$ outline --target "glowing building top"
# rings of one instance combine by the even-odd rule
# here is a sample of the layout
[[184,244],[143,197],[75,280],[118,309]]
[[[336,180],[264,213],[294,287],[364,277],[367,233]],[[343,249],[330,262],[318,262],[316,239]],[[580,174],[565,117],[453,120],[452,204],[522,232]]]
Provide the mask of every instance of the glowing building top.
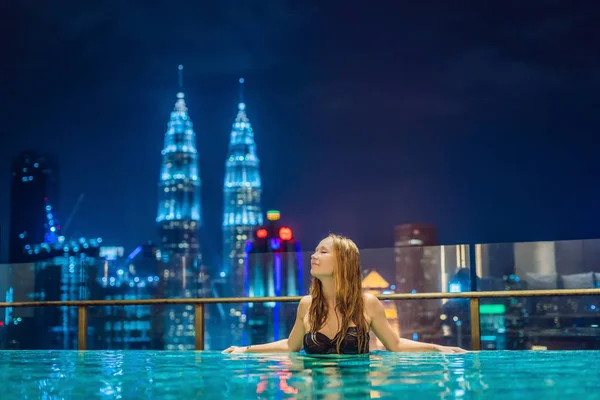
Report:
[[223,218],[224,252],[224,272],[228,274],[234,272],[237,277],[233,281],[240,281],[234,287],[234,293],[243,289],[243,268],[246,242],[252,239],[254,227],[263,225],[263,217],[261,207],[261,196],[262,186],[259,168],[259,164],[252,126],[246,112],[246,105],[243,99],[243,77],[240,81],[241,91],[237,114],[232,127],[226,163],[224,183],[224,213]]
[[[262,186],[259,169],[259,160],[257,156],[256,146],[252,126],[246,113],[246,105],[243,101],[243,89],[242,89],[241,101],[238,105],[238,112],[232,127],[226,165],[226,172],[224,186],[226,192],[230,189],[241,189],[245,190],[252,189],[256,189],[260,190]],[[229,209],[230,213],[225,212],[225,217],[223,221],[223,226],[234,225],[258,225],[262,224],[262,215],[260,208],[254,209],[251,204],[232,204],[237,207],[230,208],[226,202],[226,210]],[[243,87],[244,79],[240,78],[240,83]],[[258,200],[260,203],[260,193],[258,193]]]
[[[165,135],[159,183],[159,201],[156,221],[161,225],[162,246],[164,250],[182,254],[195,253],[199,252],[198,233],[201,223],[201,211],[200,192],[201,182],[199,174],[198,153],[196,147],[196,136],[193,128],[193,124],[189,116],[184,94],[181,90],[177,95],[177,99],[170,117]],[[182,85],[182,74],[183,66],[179,66],[180,90]]]

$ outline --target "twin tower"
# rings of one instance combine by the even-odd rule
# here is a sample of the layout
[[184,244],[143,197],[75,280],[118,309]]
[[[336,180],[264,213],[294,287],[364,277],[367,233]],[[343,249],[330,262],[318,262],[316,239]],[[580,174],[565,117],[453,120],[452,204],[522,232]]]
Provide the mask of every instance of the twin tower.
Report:
[[[201,199],[201,182],[195,134],[192,121],[189,116],[184,93],[179,91],[165,135],[159,183],[159,200],[156,220],[160,229],[161,242],[159,246],[164,261],[177,257],[185,257],[190,268],[199,267],[201,262],[200,229],[202,222]],[[223,260],[219,271],[221,279],[227,277],[231,285],[229,295],[243,295],[245,245],[251,238],[256,227],[264,224],[261,206],[261,195],[262,187],[253,129],[246,112],[246,105],[243,98],[243,86],[244,80],[240,78],[241,92],[237,113],[231,129],[228,151],[225,163],[223,221]],[[183,66],[179,66],[180,86]]]

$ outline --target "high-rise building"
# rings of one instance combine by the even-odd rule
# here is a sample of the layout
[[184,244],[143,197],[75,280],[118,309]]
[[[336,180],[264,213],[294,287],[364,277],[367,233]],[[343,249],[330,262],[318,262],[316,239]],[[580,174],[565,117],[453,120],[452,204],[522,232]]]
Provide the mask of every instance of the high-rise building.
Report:
[[[94,288],[96,273],[96,260],[102,238],[88,239],[82,237],[68,239],[62,235],[56,212],[47,197],[42,208],[45,212],[45,220],[40,222],[45,231],[44,240],[40,243],[30,242],[26,235],[24,239],[23,251],[24,263],[11,264],[10,273],[10,287],[7,293],[7,301],[69,301],[88,300]],[[77,311],[75,307],[49,307],[47,308],[6,308],[5,322],[8,326],[8,347],[26,349],[77,349]]]
[[[281,296],[298,296],[303,294],[303,282],[302,259],[300,244],[293,235],[292,228],[280,224],[278,211],[271,210],[267,214],[268,224],[257,228],[253,233],[253,239],[246,247],[247,255],[244,271],[244,278],[245,284],[244,295],[248,297]],[[243,311],[235,311],[241,316],[240,321],[241,327],[247,321],[243,342],[250,344],[269,342],[287,337],[294,323],[294,317],[297,305],[288,303],[251,303],[244,306]]]
[[[395,227],[396,289],[398,293],[412,293],[435,292],[441,290],[440,285],[444,278],[440,270],[443,264],[440,260],[440,247],[436,247],[438,243],[436,229],[433,225],[421,224],[406,224]],[[435,300],[431,301],[412,300],[398,303],[400,319],[402,328],[401,336],[418,341],[425,336],[432,336],[431,322],[439,316],[439,301]]]
[[437,275],[435,264],[436,249],[430,249],[427,247],[438,246],[437,232],[435,227],[431,225],[421,224],[407,224],[395,226],[395,238],[396,272],[397,285],[399,293],[420,293],[426,291],[427,278]]
[[[99,315],[91,319],[89,335],[93,340],[96,349],[141,350],[157,349],[162,347],[162,338],[160,333],[162,325],[161,316],[162,307],[147,305],[131,305],[122,307],[99,307]],[[156,247],[151,245],[143,245],[135,248],[127,257],[123,257],[122,247],[102,247],[100,252],[104,258],[104,267],[97,279],[99,284],[100,292],[98,297],[107,300],[129,300],[148,299],[156,297],[160,287],[160,278],[158,274],[158,261],[156,257]]]
[[[177,99],[169,121],[165,135],[159,184],[159,198],[158,211],[156,220],[160,227],[161,241],[160,246],[163,257],[171,257],[175,255],[186,255],[195,260],[200,254],[199,231],[201,224],[201,203],[200,194],[201,184],[195,134],[192,121],[189,116],[184,93],[180,91],[177,95]],[[180,76],[183,67],[179,66]]]
[[241,98],[238,107],[238,112],[232,127],[225,168],[224,189],[223,242],[223,273],[228,276],[231,283],[229,295],[240,296],[244,293],[244,264],[246,243],[252,239],[256,227],[263,224],[263,218],[261,208],[261,193],[262,187],[259,169],[259,164],[252,126],[246,113],[246,105],[243,100],[243,86],[244,80],[240,79],[241,89]]
[[52,198],[55,211],[57,207],[58,189],[57,164],[53,159],[46,155],[41,155],[34,152],[23,152],[13,160],[12,166],[10,212],[9,245],[9,263],[16,263],[23,262],[28,258],[24,251],[25,244],[42,243],[46,241],[46,233],[45,224],[53,220],[46,217],[53,214],[45,209],[47,198]]
[[[183,66],[179,66],[179,84],[180,88],[174,108],[170,115],[162,152],[162,162],[159,183],[159,201],[156,221],[159,225],[161,240],[159,245],[160,257],[165,264],[161,286],[162,295],[171,298],[203,297],[202,261],[200,244],[201,210],[201,184],[195,133],[192,121],[189,116],[184,94],[181,90]],[[194,319],[193,306],[165,306],[164,344],[167,349],[194,349]]]

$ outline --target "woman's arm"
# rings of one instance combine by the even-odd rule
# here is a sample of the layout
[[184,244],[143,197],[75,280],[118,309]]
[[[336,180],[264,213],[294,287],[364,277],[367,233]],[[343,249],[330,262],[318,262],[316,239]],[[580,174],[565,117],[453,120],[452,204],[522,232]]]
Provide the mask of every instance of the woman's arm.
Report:
[[371,328],[375,334],[386,348],[388,350],[394,352],[432,352],[455,353],[465,353],[466,351],[462,349],[454,347],[449,347],[419,342],[402,338],[395,332],[394,332],[385,315],[385,311],[382,303],[378,298],[370,294],[365,294],[365,307],[367,314],[370,318],[371,324]]
[[288,338],[274,342],[263,344],[246,346],[244,347],[232,346],[222,352],[224,353],[266,352],[297,352],[301,350],[303,345],[303,339],[305,332],[303,320],[310,305],[311,300],[310,296],[304,296],[301,300],[298,308],[295,323]]

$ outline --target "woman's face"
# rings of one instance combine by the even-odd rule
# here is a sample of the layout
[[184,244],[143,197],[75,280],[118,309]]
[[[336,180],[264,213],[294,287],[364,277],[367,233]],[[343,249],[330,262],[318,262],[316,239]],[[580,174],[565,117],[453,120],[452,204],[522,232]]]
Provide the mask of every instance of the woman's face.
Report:
[[311,275],[318,278],[321,277],[332,277],[334,270],[337,266],[337,261],[332,238],[329,237],[322,240],[317,247],[314,254],[311,257]]

